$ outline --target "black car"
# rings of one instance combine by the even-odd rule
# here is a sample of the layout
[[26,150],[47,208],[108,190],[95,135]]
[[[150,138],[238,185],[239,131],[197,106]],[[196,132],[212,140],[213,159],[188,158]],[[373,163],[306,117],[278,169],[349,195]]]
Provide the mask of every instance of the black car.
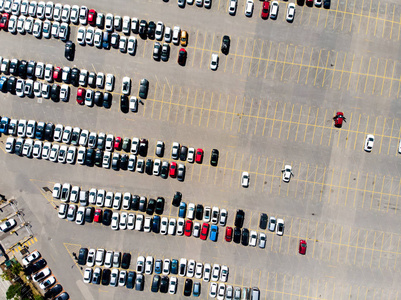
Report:
[[51,98],[54,102],[58,102],[59,101],[60,87],[58,84],[53,84],[51,90],[50,95],[51,93]]
[[121,95],[120,100],[120,108],[123,113],[128,113],[129,109],[129,103],[128,96],[124,95]]
[[27,270],[29,275],[37,272],[46,266],[47,264],[45,260],[46,259],[40,259],[40,260],[31,265]]
[[139,97],[143,98],[141,99],[146,99],[147,97],[149,85],[149,83],[147,79],[141,79],[140,84],[139,93]]
[[157,233],[161,232],[160,231],[160,217],[158,216],[154,216],[152,222],[152,232]]
[[161,172],[160,170],[160,175],[163,179],[167,179],[168,178],[169,166],[168,164],[164,164],[164,166],[162,163]]
[[87,260],[88,250],[87,248],[80,248],[78,256],[78,264],[81,265],[85,265]]
[[80,133],[76,131],[73,131],[72,133],[71,140],[71,144],[74,145],[78,145],[79,140],[80,136]]
[[226,35],[224,36],[223,36],[222,40],[222,44],[221,49],[222,53],[227,55],[229,53],[230,43],[230,37]]
[[103,272],[101,283],[103,285],[109,285],[110,281],[111,270],[109,269],[104,269]]
[[35,131],[35,138],[41,140],[44,138],[44,134],[45,126],[46,126],[45,124],[43,125],[39,123],[38,124]]
[[71,84],[75,86],[78,86],[80,71],[78,68],[72,68],[71,73]]
[[239,244],[241,240],[241,229],[237,227],[234,228],[233,241],[238,244]]
[[178,64],[182,66],[185,66],[187,54],[185,49],[183,48],[182,47],[179,51],[178,58]]
[[165,199],[162,197],[158,197],[156,202],[156,206],[155,213],[160,215],[163,214],[164,209]]
[[189,296],[191,295],[193,282],[192,279],[186,279],[184,289],[184,296]]
[[113,157],[112,160],[112,169],[116,171],[118,171],[120,167],[120,161],[119,157]]
[[167,293],[168,289],[169,282],[169,278],[167,276],[163,276],[161,279],[160,290],[161,293]]
[[85,210],[85,222],[92,223],[93,221],[95,208],[93,207],[86,207]]
[[156,205],[156,201],[153,199],[149,199],[148,205],[147,206],[146,213],[149,215],[153,215]]
[[243,228],[242,231],[242,233],[241,242],[243,246],[248,246],[249,242],[249,230],[247,228]]
[[162,47],[161,56],[161,60],[164,61],[168,61],[170,52],[170,48],[169,44],[165,43],[164,43]]
[[148,175],[152,175],[153,169],[153,160],[151,159],[147,159],[145,167],[145,170]]
[[121,266],[123,269],[128,269],[130,265],[131,258],[131,254],[129,253],[123,253],[122,259]]
[[87,149],[87,152],[85,158],[85,164],[88,166],[93,166],[94,162],[94,150],[92,149]]
[[28,65],[27,61],[23,60],[21,60],[19,65],[18,68],[18,76],[22,78],[26,78],[27,70],[27,65]]
[[323,5],[324,8],[329,9],[330,7],[330,3],[331,5],[330,0],[324,0]]
[[55,298],[52,300],[69,300],[70,298],[68,293],[66,292],[64,292],[60,294]]
[[161,279],[159,275],[154,275],[153,278],[151,287],[151,291],[155,293],[157,293],[159,289],[160,282],[160,278]]
[[104,152],[98,149],[96,149],[95,156],[95,165],[99,167],[102,167],[103,153]]
[[139,30],[139,34],[142,38],[146,38],[147,30],[147,24],[146,20],[142,20],[140,21]]
[[[62,78],[64,77],[66,78],[62,79],[64,83],[68,83],[67,84],[71,83],[71,69],[67,70],[69,71],[65,71],[63,70],[62,74]],[[64,75],[65,73],[65,77]]]
[[53,123],[47,123],[45,128],[44,137],[46,140],[51,141],[53,140],[54,129],[55,127]]
[[179,207],[180,203],[182,199],[182,193],[177,191],[174,196],[172,201],[172,205],[176,207]]
[[146,197],[142,197],[141,199],[140,197],[139,204],[139,211],[145,212],[146,210],[147,203],[147,199]]
[[245,214],[243,210],[237,210],[235,218],[235,227],[242,228],[244,221]]
[[210,163],[213,166],[217,166],[218,162],[219,155],[219,151],[216,149],[212,149]]
[[66,59],[71,61],[74,60],[75,48],[75,44],[71,41],[67,41],[65,45],[65,57]]
[[141,139],[140,140],[139,149],[138,151],[141,156],[145,156],[147,155],[148,145],[148,140],[143,138]]
[[16,85],[17,79],[15,77],[11,76],[10,76],[7,81],[7,92],[12,93],[10,94],[15,94],[16,90]]
[[112,211],[109,209],[105,209],[103,213],[102,222],[102,224],[106,226],[110,226],[111,222],[112,215]]
[[268,218],[267,214],[263,213],[260,214],[260,218],[259,227],[262,229],[266,229],[267,227]]
[[56,284],[56,285],[47,291],[44,296],[46,300],[47,299],[50,299],[62,292],[63,288],[60,284]]
[[94,95],[94,104],[99,107],[101,107],[103,104],[103,93],[99,91],[96,91]]
[[19,156],[23,155],[22,154],[23,147],[23,143],[21,143],[17,141],[15,145],[14,153]]
[[128,155],[124,154],[122,154],[120,160],[120,168],[123,170],[127,170],[128,162]]
[[19,74],[18,73],[19,60],[17,59],[16,61],[12,60],[10,63],[10,67],[9,70],[10,74],[15,75]]
[[202,220],[203,216],[203,205],[199,204],[196,207],[196,211],[195,216],[197,220]]
[[144,287],[144,275],[142,274],[138,274],[136,280],[135,286],[135,290],[139,291],[143,291]]
[[112,33],[111,34],[111,46],[116,49],[119,47],[119,41],[120,37],[118,33],[114,32]]
[[180,156],[179,157],[181,161],[186,161],[187,157],[188,149],[186,146],[181,146],[180,152]]
[[103,96],[103,107],[105,108],[109,108],[111,107],[112,99],[112,95],[110,93],[106,92],[105,92]]
[[32,60],[28,63],[26,73],[28,78],[33,79],[35,76],[35,72],[36,62]]
[[153,39],[155,38],[155,34],[156,24],[152,21],[151,20],[148,24],[147,33],[147,35],[149,39]]
[[131,202],[131,208],[132,210],[136,210],[136,212],[139,208],[139,204],[140,198],[138,195],[133,195]]
[[136,273],[132,271],[129,271],[127,276],[126,287],[129,289],[133,289],[136,276]]

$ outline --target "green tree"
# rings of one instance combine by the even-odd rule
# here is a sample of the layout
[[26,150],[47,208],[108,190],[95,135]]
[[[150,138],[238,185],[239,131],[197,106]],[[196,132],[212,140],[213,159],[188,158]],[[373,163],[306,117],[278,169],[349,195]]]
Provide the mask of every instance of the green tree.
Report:
[[18,283],[11,285],[8,289],[6,293],[6,299],[9,300],[15,300],[20,299],[21,293],[21,285]]

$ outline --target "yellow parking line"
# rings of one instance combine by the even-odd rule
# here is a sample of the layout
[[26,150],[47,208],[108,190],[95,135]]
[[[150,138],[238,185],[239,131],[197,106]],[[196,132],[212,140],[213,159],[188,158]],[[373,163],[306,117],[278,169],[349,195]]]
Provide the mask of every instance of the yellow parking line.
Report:
[[318,168],[317,164],[316,167],[314,174],[315,173],[313,184],[311,199],[313,199],[315,187],[316,183],[317,183],[316,180]]
[[392,78],[390,78],[390,84],[388,97],[392,96],[391,95],[392,86],[393,82],[394,75],[396,62],[394,62],[393,67]]
[[[361,113],[359,116],[357,128],[357,132],[358,132],[359,132],[359,128],[361,117]],[[355,137],[354,146],[354,150],[356,149],[356,145],[358,134],[358,133],[356,133]]]
[[[153,120],[153,114],[155,103],[154,101],[152,107],[151,117]],[[154,98],[156,99],[157,84],[157,82],[156,80],[155,87],[155,94]],[[162,106],[160,110],[161,112],[162,108]]]
[[305,126],[304,140],[303,141],[305,142],[307,130],[309,124],[309,120],[311,108],[310,106],[309,109],[307,120]]
[[393,138],[393,134],[394,124],[395,120],[393,119],[392,123],[391,132],[390,134],[391,138],[389,140],[388,146],[388,150],[387,155],[389,155],[391,142]]
[[237,56],[238,47],[239,41],[239,37],[237,40],[236,50],[235,51],[233,63],[232,73],[234,73],[234,69]]
[[[383,193],[383,190],[385,182],[385,176],[383,176],[382,185],[380,196],[379,204],[378,206],[378,210],[381,210],[381,205]],[[390,191],[391,193],[391,190]]]
[[[305,84],[306,85],[308,81],[309,73],[311,66],[311,61],[313,53],[313,48],[312,48],[309,62],[308,66],[306,79]],[[320,54],[319,52],[319,56],[320,58]]]
[[[161,120],[161,117],[163,109],[164,96],[165,92],[165,85],[166,87],[165,83],[163,86],[163,90],[161,100],[162,104],[161,102],[161,107],[159,115],[159,120]],[[153,114],[153,108],[152,110],[152,116]]]
[[232,131],[232,128],[234,116],[236,107],[237,99],[237,95],[236,95],[234,107],[232,117],[230,131]]
[[196,103],[198,90],[196,90],[194,104],[193,106],[194,108],[192,111],[191,125],[192,125],[194,116],[196,109],[195,110],[196,106]]
[[[388,61],[386,58],[386,61],[384,73],[384,78],[386,75]],[[385,80],[383,78],[382,84],[381,91],[380,95],[384,94],[383,93],[384,84]],[[376,81],[376,78],[375,79]]]
[[[382,38],[384,38],[384,34],[386,27],[386,21],[384,21],[383,25]],[[387,19],[387,2],[385,5],[385,17],[383,18]]]
[[294,64],[296,53],[297,47],[298,47],[296,44],[294,51],[293,57],[291,65],[290,76],[291,76]]
[[[305,183],[303,197],[304,200],[306,191],[307,180],[306,180]],[[309,179],[308,178],[309,166],[309,165],[308,163],[307,170],[306,179]]]
[[187,108],[189,96],[189,89],[188,87],[187,94],[187,95],[185,107],[184,111],[183,124],[185,124],[185,120],[186,116]]
[[357,1],[355,0],[354,0],[354,4],[353,11],[351,15],[351,19],[349,31],[350,33],[352,28],[353,22],[353,18],[355,14],[355,9]]
[[[255,39],[253,45],[252,53],[249,66],[248,77],[250,76],[251,67],[252,65],[252,61],[254,56],[254,52],[256,41]],[[241,66],[241,70],[240,74],[242,74],[242,68]],[[245,56],[245,51],[244,54]]]
[[[345,143],[345,147],[346,149],[348,145],[349,135],[350,132],[348,130],[346,139]],[[351,112],[350,121],[349,123],[350,125],[351,128],[352,121],[353,113]]]
[[[257,169],[256,168],[255,180],[255,184],[257,181],[257,177],[259,173],[259,168],[260,156],[258,156]],[[248,172],[250,172],[250,162],[252,161],[249,161],[249,167]],[[258,185],[254,184],[254,191],[256,190],[256,186]]]
[[297,128],[296,132],[295,141],[297,140],[298,131],[300,123],[300,121],[302,113],[302,107],[304,106],[301,105],[299,116],[298,125],[297,123]]
[[264,44],[264,40],[262,40],[262,44],[260,52],[258,64],[256,77],[258,77],[259,69],[262,56],[262,53]]
[[207,32],[205,32],[204,41],[201,54],[201,58],[199,67],[201,68],[202,66],[203,54],[204,54],[206,39]]
[[[380,1],[378,2],[377,13],[375,27],[374,32],[374,36],[376,36],[377,30],[377,25],[379,14]],[[383,27],[385,27],[385,23],[384,22]]]
[[361,61],[358,74],[357,81],[355,88],[355,92],[357,92],[359,83],[359,79],[361,71],[363,60],[363,55],[361,58]]
[[[216,128],[217,124],[217,120],[221,119],[219,117],[220,108],[219,110],[220,106],[221,98],[221,92],[219,95],[219,99],[217,107],[218,107],[218,110],[216,115],[214,128]],[[211,106],[210,109],[211,111]]]
[[349,175],[348,179],[347,188],[345,200],[345,202],[344,206],[346,207],[347,206],[347,202],[349,190],[350,179],[351,175],[351,171],[349,171]]
[[320,61],[321,55],[322,50],[320,50],[319,53],[318,61],[316,66],[316,68],[317,66],[314,80],[314,84],[313,84],[315,87],[316,83],[317,76],[319,69],[320,65]]
[[245,96],[243,99],[243,103],[240,116],[239,121],[238,132],[240,132],[241,125],[243,117],[243,113],[245,101]]
[[[209,125],[210,115],[212,109],[210,108],[212,108],[213,98],[213,91],[212,93],[210,103],[209,109],[207,122],[206,126],[208,129]],[[217,120],[217,115],[216,118]],[[221,94],[220,95],[221,97]]]
[[[374,82],[372,90],[372,95],[374,94],[375,90],[376,82],[377,78],[377,74],[379,67],[379,63],[380,59],[377,59],[376,74],[375,72]],[[384,78],[383,80],[383,85],[384,83]],[[386,62],[387,64],[387,59]]]
[[280,123],[280,124],[279,139],[281,136],[282,126],[283,124],[285,112],[286,104],[285,102],[284,105],[282,116],[282,119]]
[[262,192],[264,192],[265,183],[266,181],[265,179],[267,171],[268,159],[269,161],[268,157],[266,157],[266,161],[265,168],[263,176],[263,179]]
[[[274,176],[273,178],[272,176],[271,181],[271,189],[270,193],[272,193],[273,185]],[[274,163],[273,170],[272,174],[274,175],[275,173],[276,159],[275,159]]]
[[205,90],[203,95],[202,102],[202,106],[200,112],[199,122],[198,126],[201,126],[201,122],[202,118],[203,110],[205,100],[205,96],[206,92]]
[[366,191],[368,190],[366,190],[368,178],[369,174],[367,172],[366,176],[365,187],[364,186],[363,197],[362,208],[364,207],[365,197]]
[[321,185],[320,196],[319,202],[323,201],[322,200],[323,190],[325,182],[326,166],[324,168],[323,177]]
[[[342,32],[343,30],[343,29],[345,18],[345,12],[343,15],[343,19],[341,29]],[[346,0],[345,7],[345,11],[347,8],[347,6],[348,0]]]
[[[253,97],[251,100],[251,104],[248,116],[248,121],[247,125],[246,134],[248,134],[250,119],[252,118],[250,118],[252,110],[253,102]],[[244,101],[245,103],[245,99],[244,97]],[[239,129],[240,131],[240,126]]]
[[395,5],[394,3],[393,10],[392,19],[391,23],[390,36],[390,41],[392,38],[392,34],[394,22],[395,12]]
[[311,141],[312,145],[314,141],[315,131],[316,127],[318,118],[319,108],[317,108],[316,117],[313,131],[312,142]]
[[[326,74],[327,68],[330,55],[330,51],[329,50],[325,66],[325,67],[322,83],[322,88],[324,85]],[[315,77],[315,82],[316,80],[316,75]],[[334,74],[333,75],[334,77]]]
[[297,83],[299,83],[301,69],[303,64],[304,53],[305,51],[305,46],[303,49],[301,60],[301,64],[299,65],[299,69]]
[[279,43],[278,46],[276,57],[275,61],[273,62],[275,62],[274,66],[273,75],[273,79],[275,79],[275,75],[278,59],[278,57],[280,49],[281,43]]
[[383,126],[382,135],[381,142],[380,140],[379,154],[381,154],[382,145],[384,137],[384,133],[386,122],[386,118],[384,118],[384,122]]
[[270,41],[269,52],[268,52],[266,67],[264,74],[264,78],[266,78],[266,76],[268,68],[270,58],[270,54],[272,43],[272,41]]
[[274,124],[276,117],[277,110],[278,104],[278,102],[276,102],[276,105],[274,114],[272,126],[271,133],[271,138],[273,133],[274,128]]
[[287,140],[289,139],[289,135],[291,127],[293,114],[294,108],[295,105],[293,103],[292,107],[290,119],[288,130],[287,135]]
[[227,111],[229,100],[229,95],[227,95],[226,106],[224,114],[223,127],[223,131],[225,128],[225,122],[227,113],[228,109]]
[[[172,84],[171,89],[170,100],[169,104],[168,115],[167,120],[169,121],[171,107],[173,94],[174,90],[174,86]],[[181,86],[180,88],[180,94],[181,92]],[[192,126],[192,121],[191,124]]]
[[285,53],[284,61],[282,71],[281,78],[281,82],[283,79],[284,71],[285,67],[287,54],[289,45],[288,43],[287,46]]
[[[352,60],[351,69],[350,67],[350,71],[351,73],[353,69],[353,66],[355,58],[355,54],[354,53]],[[351,79],[352,75],[351,77],[352,74],[350,73],[347,87],[347,92],[349,89]],[[344,59],[344,63],[345,65],[345,61]],[[358,76],[358,80],[359,82],[359,78]],[[344,70],[344,65],[343,68]],[[340,85],[339,88],[340,90]]]
[[256,133],[259,117],[261,105],[261,101],[259,101],[259,105],[257,114],[258,118],[257,117],[254,131],[254,135],[256,135]]
[[366,88],[368,79],[370,74],[369,73],[370,69],[371,61],[372,58],[369,58],[368,68],[366,77],[364,89],[364,93],[366,92]]
[[333,30],[335,27],[337,17],[338,9],[339,1],[337,1],[337,6],[335,12],[335,16],[333,24]]
[[[322,145],[322,142],[324,134],[324,129],[326,128],[322,128],[321,138],[320,141],[320,145]],[[327,108],[325,112],[324,120],[326,120],[327,114]]]
[[373,0],[371,0],[369,10],[369,14],[367,24],[365,35],[366,34],[367,36],[368,32],[369,24],[371,12],[371,9]]

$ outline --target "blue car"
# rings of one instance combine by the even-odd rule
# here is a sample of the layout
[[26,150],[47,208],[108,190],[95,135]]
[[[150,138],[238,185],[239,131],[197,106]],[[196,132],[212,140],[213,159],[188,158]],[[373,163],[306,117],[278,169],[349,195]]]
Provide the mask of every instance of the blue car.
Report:
[[160,232],[160,216],[155,216],[153,217],[152,230],[153,232],[158,233]]
[[0,133],[6,133],[6,134],[8,133],[8,129],[9,121],[10,121],[8,117],[3,117],[2,119],[1,117],[0,128]]
[[7,78],[6,76],[2,76],[0,79],[0,89],[2,92],[6,92],[7,90]]
[[155,268],[154,270],[156,274],[161,274],[162,270],[162,261],[161,259],[157,259],[155,262]]
[[186,204],[185,202],[181,202],[179,208],[179,214],[178,216],[182,218],[185,218],[186,210]]
[[209,236],[211,241],[216,242],[218,237],[218,226],[216,225],[212,225],[210,231],[210,236]]
[[171,274],[173,274],[177,275],[178,273],[178,260],[174,259],[172,259],[171,264]]

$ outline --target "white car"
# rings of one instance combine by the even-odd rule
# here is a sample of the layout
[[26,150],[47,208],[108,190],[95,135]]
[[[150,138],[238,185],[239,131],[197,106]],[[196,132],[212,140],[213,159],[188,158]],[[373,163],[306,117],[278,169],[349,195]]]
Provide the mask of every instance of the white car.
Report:
[[87,258],[86,265],[89,267],[93,267],[95,263],[96,250],[92,248],[93,249],[89,249]]
[[193,231],[192,235],[197,238],[201,235],[200,234],[201,226],[199,222],[194,222],[193,229]]
[[61,124],[57,124],[54,131],[53,139],[58,142],[61,142],[63,135],[63,125]]
[[114,75],[112,74],[107,74],[106,76],[106,80],[105,87],[106,91],[111,92],[113,91],[114,85]]
[[211,280],[214,281],[218,281],[219,279],[220,269],[220,265],[216,264],[214,264],[213,267],[211,275]]
[[135,54],[136,46],[137,42],[135,37],[131,36],[128,39],[128,41],[127,50],[130,55],[134,55]]
[[119,48],[120,52],[124,53],[127,52],[127,37],[123,36],[121,36],[119,42]]
[[102,266],[104,264],[105,254],[105,250],[103,249],[97,249],[95,260],[96,267],[97,266]]
[[118,230],[119,228],[119,219],[120,217],[118,212],[114,212],[112,215],[111,225],[111,229],[114,230]]
[[182,236],[184,232],[184,228],[185,222],[184,218],[178,218],[177,224],[177,228],[176,233],[177,235]]
[[125,16],[123,17],[122,26],[122,32],[125,34],[129,34],[131,29],[131,20],[129,16]]
[[84,219],[85,212],[85,208],[86,207],[80,206],[77,211],[76,221],[74,222],[79,225],[83,225],[85,220]]
[[186,4],[185,0],[177,0],[177,3],[180,8],[184,8],[185,6],[185,2]]
[[269,231],[273,232],[275,231],[276,223],[276,218],[274,217],[270,217],[268,227]]
[[144,273],[145,257],[143,256],[138,256],[137,261],[136,268],[136,272],[142,274]]
[[282,236],[284,232],[284,220],[282,219],[277,219],[277,223],[276,232],[277,235]]
[[17,32],[21,34],[24,34],[25,32],[25,28],[24,24],[26,19],[26,17],[22,15],[18,17],[17,26]]
[[211,283],[209,292],[209,296],[212,298],[216,298],[217,294],[217,283],[213,283],[215,282]]
[[69,93],[70,89],[68,85],[64,84],[61,87],[59,96],[60,100],[62,100],[64,102],[68,102],[69,98]]
[[221,268],[220,277],[220,281],[225,282],[227,282],[228,277],[229,273],[229,268],[225,265],[224,264]]
[[48,277],[39,284],[39,286],[42,290],[46,290],[47,289],[51,286],[56,282],[56,280],[54,276],[49,276],[51,277]]
[[20,137],[24,138],[26,135],[26,131],[27,121],[25,120],[19,120],[17,129],[17,133],[18,137]]
[[104,207],[105,192],[106,194],[105,190],[98,190],[97,195],[96,202],[96,206],[102,207],[103,205]]
[[96,29],[95,31],[94,38],[94,44],[98,49],[102,48],[102,31],[100,29]]
[[86,31],[85,27],[81,26],[82,27],[79,27],[77,34],[77,42],[82,45],[85,45],[85,39]]
[[92,279],[93,271],[93,269],[91,268],[86,268],[84,272],[83,281],[85,283],[90,283]]
[[51,149],[50,152],[49,156],[49,160],[53,162],[57,162],[59,149],[60,149],[60,145],[58,144],[54,144]]
[[14,0],[14,1],[11,8],[11,13],[14,15],[19,15],[20,13],[21,0]]
[[53,2],[50,1],[46,3],[45,10],[45,15],[46,19],[47,19],[51,20],[53,17],[53,12],[54,6]]
[[270,18],[273,19],[277,19],[278,12],[279,8],[279,5],[277,1],[273,1],[271,4],[270,13]]
[[219,57],[218,54],[214,53],[213,53],[211,57],[210,69],[213,70],[217,70],[219,61]]
[[225,295],[225,284],[223,283],[219,283],[218,288],[217,299],[219,300],[223,300]]
[[282,170],[283,176],[282,174],[283,181],[288,183],[293,175],[292,168],[290,165],[285,165],[284,169]]
[[242,187],[246,187],[245,188],[249,186],[249,179],[250,181],[249,173],[247,172],[243,172],[242,175],[241,179],[241,183]]
[[188,162],[193,163],[194,161],[195,153],[195,149],[191,147],[188,149],[187,160]]
[[58,3],[56,3],[54,7],[53,14],[53,19],[56,21],[61,21],[62,4]]
[[225,226],[227,221],[227,218],[228,214],[226,209],[221,209],[220,212],[220,216],[219,225],[221,226]]
[[87,23],[88,8],[85,6],[81,6],[79,12],[79,21],[82,25],[86,25]]
[[82,131],[79,138],[79,145],[82,146],[86,146],[88,141],[89,133],[89,131],[87,130],[82,130]]
[[203,276],[203,281],[208,282],[210,281],[211,275],[211,265],[209,263],[205,263],[204,267]]
[[150,275],[152,274],[153,270],[153,264],[154,260],[152,256],[148,256],[146,257],[145,270],[145,274]]
[[165,27],[164,34],[164,39],[166,43],[170,43],[172,38],[172,31],[170,27]]
[[138,214],[136,217],[135,230],[140,231],[143,229],[144,217],[142,214]]
[[114,136],[112,134],[108,134],[106,137],[105,148],[106,151],[112,151],[113,149],[114,140]]
[[160,234],[165,235],[167,234],[168,218],[166,217],[162,217],[161,220]]
[[42,157],[42,142],[40,141],[35,141],[33,147],[33,157],[38,159]]
[[188,262],[188,264],[186,276],[191,278],[193,277],[195,272],[196,262],[192,259],[191,258]]
[[119,228],[120,226],[120,229],[126,230],[127,228],[128,214],[126,212],[122,212],[121,214]]
[[95,32],[95,28],[94,28],[91,26],[89,26],[86,30],[85,38],[85,42],[89,45],[91,46],[93,45],[93,41]]
[[36,121],[32,120],[29,120],[27,124],[26,132],[26,136],[30,138],[34,138],[35,134],[36,126]]
[[45,2],[41,1],[40,1],[37,6],[36,14],[38,18],[42,19],[42,21],[45,17]]
[[159,176],[160,173],[161,163],[160,159],[155,159],[153,167],[153,175],[158,176]]
[[14,152],[15,138],[11,137],[8,137],[6,142],[6,146],[5,149],[7,153],[10,153]]
[[252,16],[253,12],[254,4],[253,0],[248,0],[246,1],[245,10],[245,16],[250,17]]
[[156,26],[155,35],[156,40],[161,41],[163,38],[164,29],[164,25],[163,22],[159,21]]
[[211,223],[213,224],[217,224],[219,217],[219,209],[218,207],[214,207],[212,208],[211,219]]
[[13,16],[10,17],[8,25],[8,31],[11,33],[15,33],[17,31],[17,27],[18,17],[13,15]]
[[295,4],[293,3],[289,3],[287,8],[287,12],[286,19],[288,22],[292,22],[294,20],[295,10]]
[[107,151],[104,151],[102,165],[102,167],[108,169],[110,168],[111,152]]
[[29,1],[25,0],[24,0],[21,2],[20,11],[21,15],[27,16],[28,14],[29,5]]
[[177,277],[173,277],[175,276],[171,277],[170,276],[169,285],[169,294],[175,294],[177,289],[177,284],[178,282]]
[[42,97],[42,82],[36,81],[34,83],[33,89],[35,97],[39,97],[38,98]]
[[129,95],[131,88],[131,79],[128,77],[124,77],[122,83],[122,93],[126,95]]
[[172,37],[172,40],[173,44],[177,45],[179,44],[179,40],[181,35],[181,30],[179,26],[174,26]]
[[69,23],[70,21],[71,6],[67,4],[65,4],[62,9],[61,16],[61,21],[64,22]]
[[259,248],[264,249],[266,245],[266,234],[261,232],[260,234],[259,232]]
[[256,231],[250,231],[249,244],[249,246],[255,247],[257,242],[257,235]]
[[211,214],[211,207],[207,206],[206,205],[204,209],[203,222],[210,222]]
[[204,0],[204,7],[208,9],[210,9],[211,8],[212,0]]
[[230,15],[235,15],[237,6],[237,0],[230,0],[230,2],[229,6],[228,11]]
[[18,79],[16,85],[16,95],[20,97],[24,97],[24,87],[25,83],[23,79]]
[[135,228],[135,214],[131,213],[129,215],[128,213],[127,228],[127,229],[132,230],[136,229]]
[[37,2],[35,1],[30,1],[28,9],[28,15],[32,17],[36,17],[37,6]]
[[53,80],[53,65],[51,64],[46,64],[44,75],[44,79],[49,82],[52,82]]
[[68,35],[69,29],[69,25],[66,23],[61,23],[59,28],[58,35],[58,39],[59,37],[62,41],[66,41]]
[[401,154],[401,139],[400,141],[398,151],[399,154]]
[[195,274],[195,278],[200,279],[202,278],[203,272],[203,264],[198,262],[197,264],[196,262]]
[[61,145],[58,155],[58,159],[57,159],[59,163],[64,163],[66,162],[66,158],[68,150],[67,146],[63,145],[62,147]]
[[113,192],[107,192],[106,194],[105,201],[104,205],[107,207],[111,208],[112,206],[114,196]]
[[70,146],[68,150],[66,159],[67,163],[72,164],[75,162],[76,151],[76,147],[74,146]]
[[318,7],[320,7],[322,4],[322,0],[314,0],[314,5]]
[[168,230],[168,234],[171,235],[175,235],[176,227],[176,219],[172,218],[169,221]]
[[35,251],[31,253],[27,256],[22,259],[22,262],[24,266],[26,266],[40,257],[41,257],[41,254],[37,251]]
[[374,145],[374,136],[370,134],[369,133],[366,137],[365,143],[364,150],[368,152],[371,152]]
[[137,97],[133,96],[131,96],[130,99],[129,107],[132,112],[137,112],[138,110],[138,101]]
[[189,203],[188,206],[187,211],[187,215],[186,217],[191,220],[195,219],[194,218],[195,212],[195,204],[193,203]]
[[103,89],[104,85],[105,77],[104,73],[100,72],[97,74],[96,81],[96,87],[100,89]]
[[106,14],[105,23],[105,27],[106,31],[111,32],[112,32],[114,28],[113,24],[114,26],[114,17],[111,13],[107,13],[109,14]]
[[34,20],[32,17],[28,17],[28,19],[27,17],[24,23],[24,29],[27,33],[31,34],[32,32]]

